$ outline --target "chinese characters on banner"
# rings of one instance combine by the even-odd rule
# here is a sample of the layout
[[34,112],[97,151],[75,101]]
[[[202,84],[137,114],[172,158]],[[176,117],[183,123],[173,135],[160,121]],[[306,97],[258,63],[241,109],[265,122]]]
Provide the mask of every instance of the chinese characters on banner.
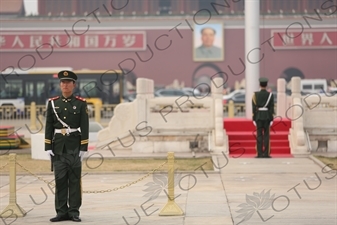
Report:
[[307,30],[293,30],[289,29],[287,30],[273,30],[271,31],[273,39],[272,40],[272,44],[275,49],[337,49],[337,30],[311,30],[313,29]]
[[18,51],[34,51],[38,48],[38,51],[61,51],[129,51],[146,50],[146,36],[144,31],[97,31],[83,34],[83,35],[68,34],[64,32],[49,31],[45,32],[38,31],[16,32],[3,31],[0,35],[0,52],[11,51],[9,52]]

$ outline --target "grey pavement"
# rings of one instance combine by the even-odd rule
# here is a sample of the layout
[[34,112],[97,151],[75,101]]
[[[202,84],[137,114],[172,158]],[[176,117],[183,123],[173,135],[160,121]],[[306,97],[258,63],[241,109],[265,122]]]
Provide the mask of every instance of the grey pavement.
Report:
[[[301,225],[337,225],[337,170],[322,169],[323,165],[312,156],[300,158],[276,158],[266,159],[244,158],[229,158],[222,154],[213,154],[206,152],[197,152],[196,157],[212,156],[214,164],[214,171],[207,171],[203,172],[200,168],[195,171],[180,173],[176,173],[175,188],[175,201],[185,214],[181,216],[159,216],[160,211],[169,200],[164,189],[167,174],[162,172],[151,175],[132,185],[116,191],[111,190],[143,177],[146,173],[132,172],[107,172],[103,173],[95,172],[84,174],[82,181],[83,189],[83,203],[81,209],[82,224],[106,224],[121,225],[125,224],[152,225],[198,225],[267,224],[280,225],[284,224]],[[25,173],[20,173],[17,177],[17,202],[27,213],[24,217],[0,219],[0,224],[53,224],[48,220],[55,215],[53,188],[35,177]],[[166,157],[166,153],[156,154],[135,154],[130,151],[116,150],[114,156],[107,150],[93,150],[90,154],[98,152],[107,157]],[[9,197],[9,174],[1,173],[0,178],[0,212],[8,205]],[[38,175],[49,181],[53,181],[53,176],[51,172]],[[175,157],[192,157],[191,153],[176,153]],[[108,191],[103,193],[87,193],[85,192],[103,190]],[[57,224],[73,224],[73,221],[64,221]],[[30,149],[16,151],[29,153]],[[329,156],[336,156],[337,153],[330,153]]]
[[[322,170],[322,166],[311,157],[307,158],[278,158],[266,159],[244,158],[228,158],[223,155],[213,155],[215,170],[203,172],[201,169],[176,175],[175,190],[175,201],[185,214],[181,216],[159,216],[160,211],[169,200],[163,189],[163,184],[167,177],[166,173],[156,173],[124,189],[102,193],[83,193],[83,203],[81,211],[82,224],[143,224],[150,225],[154,224],[177,225],[221,225],[238,224],[243,219],[247,220],[240,224],[316,224],[333,225],[337,224],[337,171]],[[55,215],[53,190],[47,184],[28,174],[20,173],[17,177],[17,202],[27,213],[25,217],[1,219],[0,224],[50,224],[49,219]],[[122,186],[143,177],[146,173],[93,173],[83,174],[83,191],[107,190]],[[3,174],[0,178],[0,209],[2,210],[8,205],[9,197],[9,178],[7,174]],[[53,181],[53,174],[40,174],[45,180]],[[60,224],[73,224],[70,220]],[[254,207],[259,209],[257,213]]]

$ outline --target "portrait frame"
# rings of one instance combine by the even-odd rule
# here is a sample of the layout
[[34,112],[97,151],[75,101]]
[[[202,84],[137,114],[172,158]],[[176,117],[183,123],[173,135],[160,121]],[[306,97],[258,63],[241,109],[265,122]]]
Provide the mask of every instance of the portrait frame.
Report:
[[[224,47],[224,26],[222,22],[218,21],[213,21],[215,22],[209,22],[205,24],[201,25],[197,25],[197,24],[194,25],[193,40],[193,60],[196,62],[224,61],[225,48]],[[213,46],[215,47],[210,51],[208,51],[207,56],[204,50],[208,49],[204,47],[200,47],[203,45],[201,30],[205,28],[210,28],[214,30],[215,32]],[[211,55],[210,57],[209,52],[211,52],[210,54],[215,54],[213,58]],[[220,49],[220,54],[219,52]]]

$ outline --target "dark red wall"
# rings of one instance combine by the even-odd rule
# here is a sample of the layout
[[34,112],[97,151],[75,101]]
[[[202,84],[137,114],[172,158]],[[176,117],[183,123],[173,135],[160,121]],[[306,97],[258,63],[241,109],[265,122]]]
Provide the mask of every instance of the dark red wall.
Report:
[[[40,17],[41,16],[48,16],[49,12],[53,16],[59,16],[62,11],[62,16],[84,15],[86,11],[88,13],[98,8],[101,15],[108,15],[110,14],[119,15],[122,11],[124,15],[133,15],[134,11],[138,15],[145,15],[144,12],[149,13],[146,15],[157,15],[157,12],[161,12],[161,14],[167,14],[168,12],[161,11],[160,0],[117,0],[69,0],[65,1],[53,0],[39,0],[38,7]],[[209,1],[203,0],[171,0],[170,8],[169,10],[174,15],[186,14],[193,15],[195,11],[198,11],[204,9],[212,10],[213,8],[211,4],[219,4],[214,6],[225,14],[243,14],[244,8],[244,0],[225,0],[213,0]],[[326,4],[322,7],[329,7],[333,1],[329,0],[299,0],[295,1],[287,0],[262,0],[260,10],[262,14],[279,14],[281,9],[283,14],[293,14],[293,10],[297,13],[301,14],[305,13],[305,10],[310,12],[314,9],[321,9],[323,4]],[[109,14],[106,11],[103,7],[103,4],[110,11]],[[222,5],[226,5],[227,2],[228,7],[220,6]],[[114,10],[113,8],[118,9],[120,10]]]
[[[203,63],[193,61],[192,40],[192,30],[180,30],[182,39],[175,30],[171,31],[165,30],[146,30],[147,36],[147,43],[153,51],[153,57],[147,62],[141,62],[134,52],[54,52],[51,56],[44,60],[40,60],[36,52],[26,53],[2,53],[0,69],[2,70],[9,66],[17,67],[18,62],[23,55],[32,54],[36,59],[35,67],[56,67],[63,66],[72,67],[76,69],[88,68],[89,69],[119,69],[119,64],[124,68],[131,69],[133,65],[130,58],[136,61],[136,65],[133,71],[137,77],[144,77],[153,79],[156,85],[166,85],[171,83],[175,79],[185,82],[185,86],[191,86],[194,72],[198,66],[202,65]],[[336,49],[290,50],[279,50],[273,51],[267,43],[261,46],[261,53],[265,54],[260,67],[260,76],[265,76],[270,78],[271,84],[275,84],[277,79],[281,76],[284,70],[290,67],[295,67],[302,71],[306,78],[325,78],[329,79],[336,78],[337,70],[337,53]],[[228,74],[228,81],[229,85],[233,85],[236,80],[241,80],[245,75],[244,71],[241,75],[236,76],[231,73],[228,67],[230,67],[236,72],[244,70],[239,58],[245,61],[244,44],[244,29],[225,29],[225,61],[212,63],[217,66],[224,72]],[[157,50],[154,46],[155,39],[163,34],[168,34],[173,44],[167,49],[163,51]],[[261,44],[272,36],[270,29],[262,29],[260,35]],[[213,69],[201,69],[196,75],[197,77],[206,74],[210,77],[217,72]],[[150,50],[138,53],[144,59],[148,59],[151,55]],[[31,61],[21,61],[21,67],[33,65]],[[162,46],[168,45],[164,37],[158,44]],[[121,64],[120,63],[127,58],[127,61]]]

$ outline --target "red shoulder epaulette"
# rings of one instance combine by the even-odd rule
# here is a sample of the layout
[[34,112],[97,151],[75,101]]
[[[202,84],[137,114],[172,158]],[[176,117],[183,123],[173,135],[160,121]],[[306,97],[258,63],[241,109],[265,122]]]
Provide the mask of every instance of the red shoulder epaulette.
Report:
[[54,100],[59,98],[61,96],[55,96],[57,97],[50,98],[49,101]]
[[87,100],[79,96],[75,96],[76,99],[80,100],[85,102]]

